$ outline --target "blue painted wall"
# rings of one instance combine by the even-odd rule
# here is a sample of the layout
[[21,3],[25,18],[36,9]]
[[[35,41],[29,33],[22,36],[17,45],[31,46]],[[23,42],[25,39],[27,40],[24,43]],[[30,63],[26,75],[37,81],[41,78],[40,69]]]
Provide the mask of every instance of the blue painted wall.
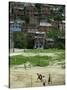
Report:
[[10,31],[14,32],[21,31],[21,24],[19,23],[10,23]]

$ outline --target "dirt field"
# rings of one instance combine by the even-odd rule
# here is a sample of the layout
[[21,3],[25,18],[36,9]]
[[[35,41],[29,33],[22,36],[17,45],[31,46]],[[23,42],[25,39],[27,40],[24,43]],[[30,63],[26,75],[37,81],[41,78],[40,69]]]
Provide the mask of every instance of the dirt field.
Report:
[[[10,67],[10,88],[17,88],[21,87],[19,88],[24,87],[38,87],[43,86],[43,82],[42,82],[39,80],[37,80],[37,73],[39,73],[45,76],[45,81],[44,79],[45,83],[45,86],[58,85],[64,85],[65,83],[65,72],[63,68],[61,68],[61,65],[57,65],[49,66],[51,65],[44,67],[40,67],[36,66],[38,67],[34,67],[32,66],[31,68],[27,68],[26,71],[23,67],[23,65],[15,65],[12,67]],[[50,83],[48,83],[49,73],[50,75]]]
[[[64,62],[65,62],[64,59],[64,51],[60,50],[60,51],[47,52],[43,52],[39,53],[41,52],[37,53],[29,52],[30,53],[26,52],[12,53],[10,54],[11,58],[12,56],[21,55],[25,57],[35,56],[39,55],[40,56],[50,56],[52,57],[52,61],[50,63],[49,61],[49,65],[47,66],[42,67],[44,66],[41,67],[39,66],[35,66],[31,65],[31,69],[30,67],[25,68],[27,69],[24,68],[24,64],[19,65],[15,65],[15,64],[11,66],[10,67],[10,88],[14,88],[29,87],[43,87],[43,82],[45,82],[45,86],[61,85],[63,85],[65,84],[65,67],[63,65],[65,65]],[[46,77],[43,77],[43,81],[41,81],[38,79],[36,78],[38,78],[37,73],[41,74]],[[49,78],[49,74],[50,76],[50,82],[48,82]],[[12,60],[14,60],[13,58]],[[61,67],[63,66],[63,68]],[[49,60],[50,61],[50,58]]]

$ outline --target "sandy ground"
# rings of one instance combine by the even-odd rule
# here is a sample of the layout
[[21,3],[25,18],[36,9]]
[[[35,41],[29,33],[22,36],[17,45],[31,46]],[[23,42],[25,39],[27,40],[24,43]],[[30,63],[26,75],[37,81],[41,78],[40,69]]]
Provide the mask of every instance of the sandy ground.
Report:
[[[62,67],[61,69],[61,65],[56,65],[44,67],[40,67],[36,66],[38,67],[34,67],[32,66],[31,68],[27,68],[26,71],[23,66],[24,65],[15,65],[11,67],[10,68],[10,87],[13,88],[17,88],[21,87],[19,88],[24,87],[38,87],[43,86],[43,82],[42,82],[39,80],[37,80],[37,73],[39,73],[45,76],[45,80],[43,78],[44,83],[45,82],[45,86],[58,85],[64,85],[65,83],[65,71]],[[51,78],[50,77],[50,81],[52,82],[48,83],[49,73]]]

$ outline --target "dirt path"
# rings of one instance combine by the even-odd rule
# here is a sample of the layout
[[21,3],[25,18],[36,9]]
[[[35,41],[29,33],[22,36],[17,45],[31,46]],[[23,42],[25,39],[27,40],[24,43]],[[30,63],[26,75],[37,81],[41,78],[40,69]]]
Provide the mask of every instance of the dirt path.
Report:
[[29,53],[22,52],[18,53],[10,53],[10,56],[22,55],[27,57],[32,56],[37,56],[35,55],[44,56],[56,56],[55,53]]
[[[30,68],[32,69],[28,68],[25,70],[23,67],[23,65],[18,65],[20,66],[17,65],[10,68],[10,84],[11,88],[15,88],[16,86],[16,88],[21,87],[38,87],[36,86],[40,87],[38,86],[43,86],[43,83],[39,80],[37,80],[37,73],[40,73],[45,76],[46,80],[46,86],[51,85],[63,85],[65,82],[65,75],[64,71],[65,73],[64,69],[63,69],[59,66],[54,66],[40,67],[32,67]],[[49,72],[51,76],[51,83],[49,84],[48,85]]]

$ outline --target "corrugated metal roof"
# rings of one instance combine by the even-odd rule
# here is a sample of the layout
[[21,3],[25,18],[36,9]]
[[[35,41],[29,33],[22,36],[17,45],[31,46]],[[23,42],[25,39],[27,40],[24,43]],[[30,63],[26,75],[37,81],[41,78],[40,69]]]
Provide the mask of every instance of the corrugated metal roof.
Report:
[[40,26],[52,26],[50,23],[46,22],[40,22]]
[[45,34],[45,32],[34,32],[37,34]]
[[[24,23],[26,21],[20,20],[16,20],[16,23]],[[10,21],[10,23],[15,23],[15,21]]]
[[50,38],[45,39],[48,41],[54,41],[54,39]]

